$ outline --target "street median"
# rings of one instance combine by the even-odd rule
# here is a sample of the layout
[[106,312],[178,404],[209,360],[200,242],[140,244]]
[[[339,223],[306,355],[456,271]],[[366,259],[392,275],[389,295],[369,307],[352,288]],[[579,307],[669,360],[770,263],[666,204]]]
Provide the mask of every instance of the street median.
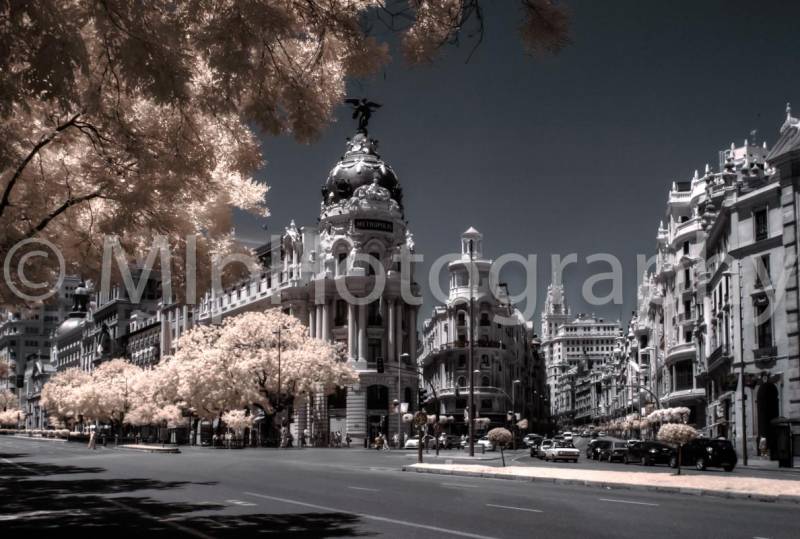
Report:
[[688,495],[707,496],[800,504],[800,480],[776,479],[710,474],[678,475],[644,471],[611,471],[570,468],[553,468],[510,466],[503,468],[473,464],[414,464],[403,466],[403,471],[459,476],[549,483],[673,493]]

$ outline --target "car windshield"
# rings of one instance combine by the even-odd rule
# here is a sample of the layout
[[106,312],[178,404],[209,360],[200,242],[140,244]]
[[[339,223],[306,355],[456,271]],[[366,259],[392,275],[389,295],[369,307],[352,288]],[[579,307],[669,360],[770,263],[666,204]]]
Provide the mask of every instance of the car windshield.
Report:
[[596,445],[596,447],[610,447],[612,442],[603,440],[605,441],[598,441]]
[[573,448],[573,445],[569,442],[557,442],[553,445],[557,448]]
[[617,449],[626,448],[627,446],[627,444],[626,443],[618,442],[614,442],[613,444],[613,448]]

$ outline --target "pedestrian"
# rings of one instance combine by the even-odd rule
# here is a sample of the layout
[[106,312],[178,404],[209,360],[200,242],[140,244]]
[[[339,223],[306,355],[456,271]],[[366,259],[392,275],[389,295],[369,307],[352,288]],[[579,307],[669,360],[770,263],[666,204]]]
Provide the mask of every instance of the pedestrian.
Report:
[[393,434],[392,440],[394,447],[398,448],[399,450],[399,437],[398,433],[394,433],[396,434]]
[[307,446],[309,444],[311,440],[309,428],[306,428],[303,430],[303,434],[304,442]]
[[762,459],[770,457],[769,456],[769,452],[767,440],[763,435],[760,439],[759,444],[759,452]]
[[345,437],[346,443],[347,448],[350,448],[350,445],[352,440],[350,435],[349,432],[347,432]]
[[95,430],[91,430],[89,439],[88,448],[94,450],[96,449],[96,432]]
[[383,450],[386,451],[390,450],[390,448],[387,437],[384,434],[383,437]]

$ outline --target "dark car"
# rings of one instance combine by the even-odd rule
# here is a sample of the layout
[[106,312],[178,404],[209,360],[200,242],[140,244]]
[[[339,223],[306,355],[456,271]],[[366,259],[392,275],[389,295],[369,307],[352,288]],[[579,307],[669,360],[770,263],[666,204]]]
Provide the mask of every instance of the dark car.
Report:
[[539,448],[543,440],[544,439],[538,438],[534,438],[527,442],[529,448],[531,457],[538,457]]
[[611,442],[610,444],[601,446],[596,456],[597,460],[605,460],[609,462],[618,461],[623,462],[628,450],[628,444],[624,442]]
[[672,456],[675,451],[673,447],[659,442],[651,441],[639,441],[630,445],[624,460],[625,464],[632,463],[639,463],[645,466],[657,464],[669,464]]
[[[681,451],[681,465],[693,465],[699,470],[704,470],[708,467],[719,467],[728,472],[732,471],[735,467],[737,463],[737,456],[732,444],[729,440],[700,438],[692,441],[682,446]],[[673,467],[677,467],[677,452],[676,450],[669,463]]]
[[611,446],[612,441],[608,440],[596,440],[587,445],[586,456],[589,459],[593,459],[598,460],[601,451]]

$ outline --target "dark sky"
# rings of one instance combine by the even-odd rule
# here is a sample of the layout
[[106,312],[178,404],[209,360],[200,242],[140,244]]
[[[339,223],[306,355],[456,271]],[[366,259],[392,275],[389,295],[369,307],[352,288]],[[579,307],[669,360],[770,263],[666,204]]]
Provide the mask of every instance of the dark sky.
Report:
[[[574,309],[626,322],[635,306],[636,253],[653,254],[657,226],[664,213],[668,188],[673,180],[687,180],[707,162],[717,167],[717,152],[735,142],[740,146],[754,128],[759,141],[775,142],[787,101],[795,100],[800,111],[797,26],[800,21],[800,1],[571,1],[573,44],[554,58],[532,58],[524,53],[517,34],[517,1],[487,2],[485,41],[467,64],[468,45],[450,49],[432,66],[408,67],[395,49],[396,60],[375,78],[350,84],[350,95],[368,97],[385,105],[371,120],[370,135],[379,139],[382,156],[397,172],[404,190],[406,213],[418,250],[430,260],[459,248],[459,234],[472,224],[484,234],[486,255],[495,258],[505,252],[539,255],[536,327],[550,273],[550,254],[578,253],[580,263],[565,272],[567,296]],[[262,176],[269,183],[270,229],[279,232],[293,217],[299,225],[317,223],[321,186],[355,128],[344,105],[333,123],[316,143],[302,146],[288,137],[262,139],[267,164]],[[603,251],[617,256],[625,266],[624,305],[588,306],[581,301],[581,286],[591,270],[608,271],[608,264],[586,265],[585,256]],[[264,237],[256,220],[239,218],[236,233],[245,238]],[[428,295],[421,315],[426,318],[433,305]],[[510,275],[512,288],[519,281]],[[427,270],[420,281],[427,283]]]

